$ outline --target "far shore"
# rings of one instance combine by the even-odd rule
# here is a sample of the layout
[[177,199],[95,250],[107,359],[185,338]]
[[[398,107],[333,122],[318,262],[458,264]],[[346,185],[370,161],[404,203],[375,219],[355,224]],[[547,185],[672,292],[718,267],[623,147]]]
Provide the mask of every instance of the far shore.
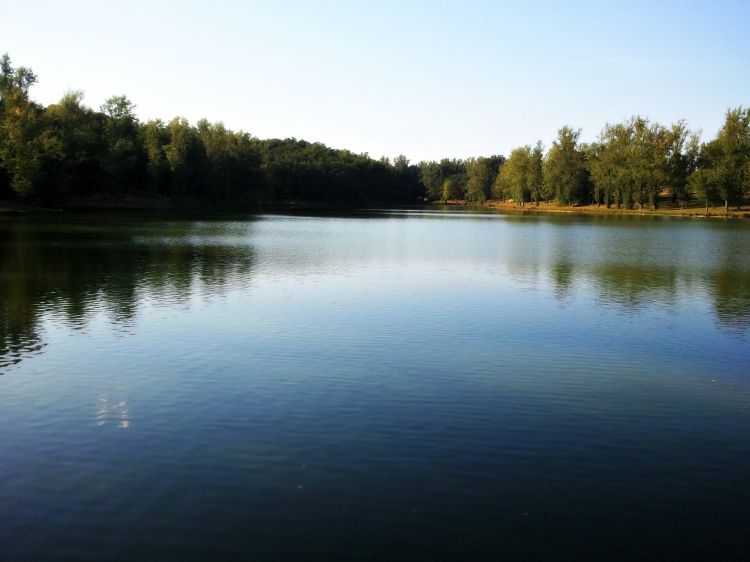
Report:
[[648,216],[670,216],[700,218],[722,218],[745,219],[750,218],[750,205],[731,206],[726,214],[724,206],[712,206],[708,207],[692,205],[682,207],[678,204],[668,202],[659,204],[655,210],[646,207],[639,209],[629,209],[622,207],[599,205],[589,205],[561,206],[556,203],[541,202],[537,205],[533,202],[526,202],[523,207],[512,201],[488,200],[483,203],[479,203],[463,200],[449,200],[444,202],[436,201],[429,203],[436,206],[456,206],[505,212],[533,214],[538,213],[573,214]]
[[[30,205],[17,202],[0,201],[0,215],[57,215],[70,213],[97,214],[106,215],[116,213],[138,214],[185,213],[195,216],[222,213],[294,212],[316,210],[356,209],[370,206],[338,203],[308,202],[292,200],[258,202],[252,203],[212,202],[195,199],[175,200],[142,192],[137,195],[130,195],[118,197],[89,196],[49,205]],[[488,200],[483,203],[455,199],[446,201],[436,201],[417,203],[422,207],[462,207],[467,209],[524,214],[566,214],[620,216],[666,216],[692,218],[729,219],[750,219],[750,205],[731,206],[726,214],[723,206],[708,207],[695,205],[685,206],[669,202],[663,202],[654,210],[647,207],[639,209],[628,209],[624,207],[597,205],[560,206],[555,202],[545,203],[526,202],[523,207],[512,201]],[[393,203],[394,208],[404,203]]]

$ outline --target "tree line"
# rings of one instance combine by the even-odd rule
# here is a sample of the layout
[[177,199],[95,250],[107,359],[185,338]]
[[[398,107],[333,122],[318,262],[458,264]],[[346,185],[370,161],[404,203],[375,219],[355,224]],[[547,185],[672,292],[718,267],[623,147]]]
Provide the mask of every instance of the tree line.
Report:
[[97,111],[85,106],[82,92],[66,93],[58,103],[44,107],[30,99],[30,89],[38,79],[32,70],[24,67],[15,68],[7,54],[0,59],[0,197],[33,202],[59,202],[69,198],[96,195],[114,198],[140,193],[163,196],[178,200],[205,200],[243,204],[287,200],[356,204],[377,201],[414,201],[422,192],[417,168],[401,156],[392,161],[295,139],[258,139],[243,131],[233,131],[221,124],[201,120],[192,125],[185,119],[138,121],[133,103],[126,96],[112,96]]
[[462,200],[480,204],[490,199],[509,200],[522,207],[547,201],[569,206],[590,204],[630,208],[656,208],[661,203],[711,205],[720,201],[726,210],[750,198],[750,109],[739,107],[726,112],[723,126],[714,139],[705,142],[681,120],[668,127],[639,116],[605,126],[593,143],[580,142],[581,130],[563,126],[547,151],[541,142],[512,149],[510,155],[411,163],[404,155],[389,161],[296,139],[260,139],[202,119],[192,126],[186,119],[139,121],[133,104],[126,96],[112,96],[96,111],[84,105],[82,92],[66,93],[59,102],[45,107],[31,100],[29,91],[38,79],[30,68],[13,66],[7,54],[0,59],[0,197],[33,202],[59,202],[68,198],[96,195],[114,198],[140,193],[163,196],[178,200],[206,200],[239,204],[292,200],[335,203],[401,202]]
[[656,208],[660,202],[668,201],[683,206],[696,202],[708,206],[720,201],[728,212],[729,204],[739,205],[750,197],[750,110],[740,107],[726,112],[723,126],[713,140],[702,144],[699,133],[690,131],[683,120],[667,127],[639,116],[614,124],[606,124],[594,142],[580,143],[580,131],[566,126],[560,129],[550,148],[545,152],[541,141],[514,149],[506,160],[501,156],[472,158],[464,161],[448,160],[420,163],[420,176],[428,198],[439,200],[462,199],[480,204],[489,199],[511,200],[523,208],[527,203],[554,202],[567,206],[588,204],[633,208]]

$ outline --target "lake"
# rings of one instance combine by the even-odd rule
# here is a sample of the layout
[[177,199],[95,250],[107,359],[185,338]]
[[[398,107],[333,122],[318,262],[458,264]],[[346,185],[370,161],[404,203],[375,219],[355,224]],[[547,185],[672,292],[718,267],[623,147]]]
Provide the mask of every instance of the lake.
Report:
[[397,209],[324,216],[266,214],[204,221],[130,218],[1,219],[0,238],[0,560],[434,560],[438,559],[611,560],[750,559],[750,222],[654,218],[514,215]]

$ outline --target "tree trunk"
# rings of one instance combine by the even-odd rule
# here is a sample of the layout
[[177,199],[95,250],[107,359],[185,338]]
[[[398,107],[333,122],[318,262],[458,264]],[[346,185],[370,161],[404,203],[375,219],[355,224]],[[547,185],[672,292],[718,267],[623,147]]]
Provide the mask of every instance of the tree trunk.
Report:
[[728,199],[725,199],[725,215],[728,215]]

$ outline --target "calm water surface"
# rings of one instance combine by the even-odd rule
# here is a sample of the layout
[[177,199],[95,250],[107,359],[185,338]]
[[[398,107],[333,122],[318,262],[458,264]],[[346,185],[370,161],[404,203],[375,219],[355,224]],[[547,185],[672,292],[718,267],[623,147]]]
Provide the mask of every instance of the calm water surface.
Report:
[[750,558],[750,223],[658,219],[510,216],[461,213],[382,211],[347,217],[257,216],[232,221],[104,220],[1,220],[0,242],[0,560],[172,560],[501,559],[746,560]]

